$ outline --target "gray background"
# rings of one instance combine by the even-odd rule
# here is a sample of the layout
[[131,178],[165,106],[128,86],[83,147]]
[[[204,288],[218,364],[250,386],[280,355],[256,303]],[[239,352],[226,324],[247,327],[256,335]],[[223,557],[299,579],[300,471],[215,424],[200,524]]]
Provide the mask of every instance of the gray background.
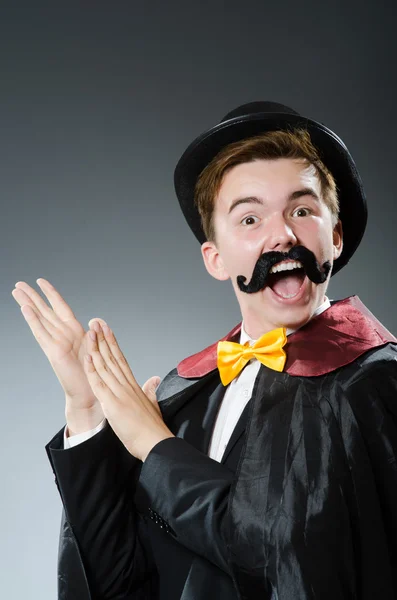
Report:
[[[61,504],[43,445],[64,425],[64,401],[61,387],[10,293],[19,279],[37,288],[36,278],[47,277],[65,297],[84,326],[94,315],[109,320],[140,384],[153,374],[165,375],[181,359],[221,337],[238,322],[240,316],[230,283],[213,281],[204,269],[198,244],[182,218],[173,189],[173,169],[181,153],[194,137],[220,120],[229,110],[245,102],[261,99],[280,101],[334,129],[348,145],[363,178],[369,202],[369,223],[364,240],[351,262],[332,280],[328,296],[338,299],[355,293],[393,333],[397,333],[395,264],[396,56],[393,3],[331,2],[184,2],[23,2],[1,3],[0,18],[1,289],[2,376],[1,381],[1,557],[1,598],[53,600],[56,596],[57,542]],[[155,344],[165,352],[152,351]]]

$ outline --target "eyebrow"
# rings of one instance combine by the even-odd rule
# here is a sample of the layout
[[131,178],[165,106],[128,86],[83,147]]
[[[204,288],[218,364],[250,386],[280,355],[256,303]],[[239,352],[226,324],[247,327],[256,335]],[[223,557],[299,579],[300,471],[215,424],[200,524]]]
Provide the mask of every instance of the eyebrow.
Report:
[[[315,201],[319,202],[319,198],[315,191],[311,188],[302,188],[304,189],[297,190],[291,193],[288,198],[288,201],[292,201],[301,198],[299,197],[310,195]],[[249,203],[263,205],[266,203],[259,198],[254,196],[249,196],[251,197],[246,197],[237,199],[233,201],[229,209],[228,214],[230,214],[234,208],[243,203]]]

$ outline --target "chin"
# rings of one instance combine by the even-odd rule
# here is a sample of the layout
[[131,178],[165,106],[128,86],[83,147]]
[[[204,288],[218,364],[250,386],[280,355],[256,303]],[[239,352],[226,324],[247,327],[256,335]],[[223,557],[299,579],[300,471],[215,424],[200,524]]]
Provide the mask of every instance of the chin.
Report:
[[[275,327],[285,327],[291,329],[297,329],[305,325],[310,320],[318,305],[317,297],[307,296],[309,297],[303,298],[297,303],[287,303],[283,302],[279,303],[272,303],[262,310],[262,314],[267,315],[269,319],[275,323]],[[323,295],[320,296],[322,299]]]
[[312,313],[309,311],[304,311],[304,313],[301,311],[299,315],[287,315],[283,318],[280,319],[278,327],[284,327],[288,329],[293,329],[295,330],[305,325],[310,319]]
[[[279,323],[278,327],[285,327],[291,329],[297,329],[305,325],[312,317],[316,309],[321,302],[316,298],[310,297],[303,303],[280,306],[276,311],[274,306],[272,306],[272,310],[268,312],[273,314],[275,323]],[[318,297],[321,299],[325,296],[322,294]]]

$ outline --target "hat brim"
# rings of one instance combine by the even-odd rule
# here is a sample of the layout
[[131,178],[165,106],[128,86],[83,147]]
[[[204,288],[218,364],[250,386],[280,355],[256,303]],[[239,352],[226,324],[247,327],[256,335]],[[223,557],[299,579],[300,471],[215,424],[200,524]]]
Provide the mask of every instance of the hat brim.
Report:
[[332,174],[336,182],[340,207],[340,217],[343,229],[343,250],[339,258],[334,261],[332,276],[347,264],[359,245],[364,233],[367,221],[367,205],[362,183],[354,162],[345,144],[335,133],[320,123],[299,115],[283,113],[256,113],[224,121],[200,135],[190,144],[178,162],[174,175],[175,189],[184,217],[201,245],[206,239],[201,223],[200,216],[194,202],[194,191],[197,180],[201,172],[218,153],[228,144],[270,131],[279,130],[289,130],[299,127],[308,130],[314,145],[317,149],[322,160]]

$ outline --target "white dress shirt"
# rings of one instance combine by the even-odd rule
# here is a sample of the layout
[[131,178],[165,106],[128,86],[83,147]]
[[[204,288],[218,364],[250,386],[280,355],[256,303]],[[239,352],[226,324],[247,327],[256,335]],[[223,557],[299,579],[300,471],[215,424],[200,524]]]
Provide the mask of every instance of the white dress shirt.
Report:
[[[233,431],[246,405],[251,397],[255,380],[261,364],[257,359],[253,358],[247,364],[237,377],[228,385],[217,416],[212,436],[210,443],[208,455],[212,458],[220,462]],[[85,441],[100,431],[106,425],[106,419],[105,419],[94,429],[68,437],[66,435],[66,426],[64,432],[64,448],[67,449]],[[256,341],[247,334],[244,328],[244,322],[242,322],[240,337],[240,344],[244,344],[248,340],[252,346]],[[313,317],[320,314],[330,307],[330,301],[325,295],[325,300],[314,312]],[[287,336],[297,330],[286,329]]]
[[[252,395],[253,388],[261,363],[257,359],[253,358],[247,364],[236,378],[234,378],[227,388],[218,413],[209,448],[209,456],[220,462],[235,427],[245,407]],[[243,322],[241,327],[240,344],[244,344],[248,340],[251,347],[256,341],[249,336],[245,331]],[[325,311],[331,305],[329,300],[326,296],[324,302],[314,312],[313,317]],[[287,328],[286,334],[289,335],[297,330]]]

